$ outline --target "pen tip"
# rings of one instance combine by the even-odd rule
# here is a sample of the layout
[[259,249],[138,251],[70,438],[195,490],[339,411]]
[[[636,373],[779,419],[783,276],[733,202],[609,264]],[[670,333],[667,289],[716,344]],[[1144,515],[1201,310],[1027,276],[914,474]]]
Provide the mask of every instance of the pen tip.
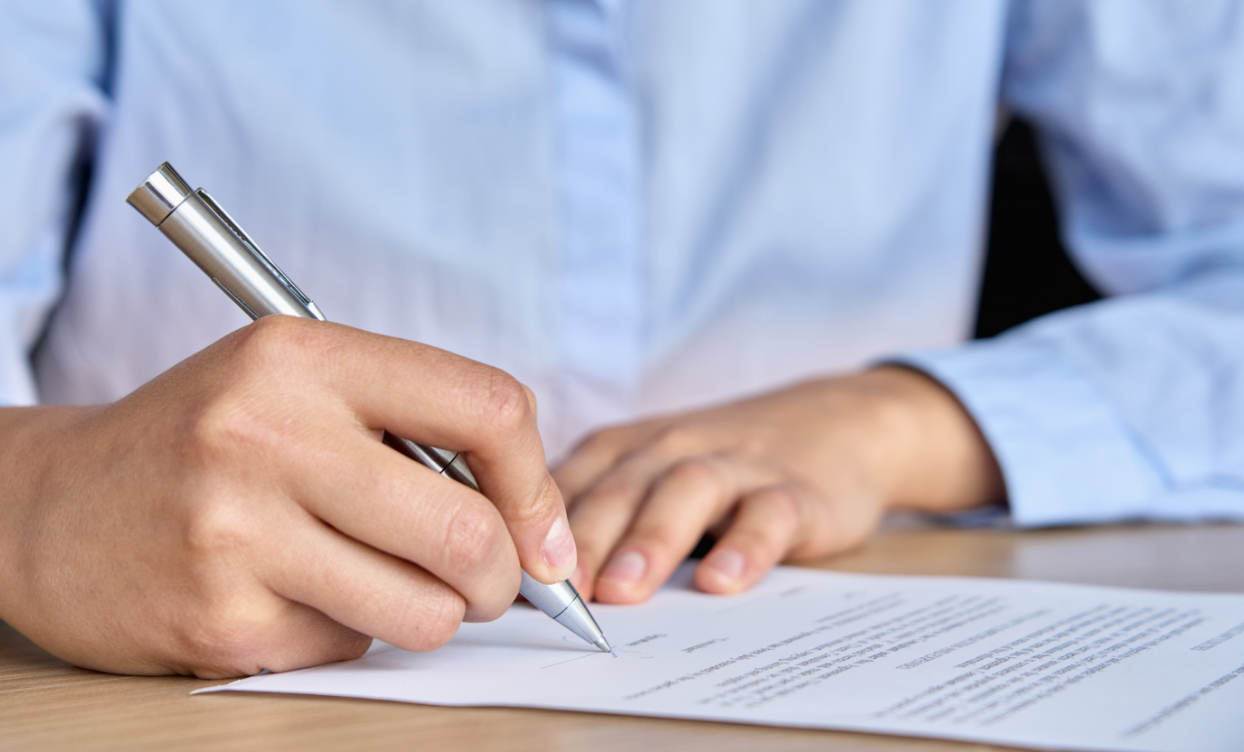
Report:
[[603,652],[611,652],[612,650],[610,645],[603,635],[594,641],[595,646]]

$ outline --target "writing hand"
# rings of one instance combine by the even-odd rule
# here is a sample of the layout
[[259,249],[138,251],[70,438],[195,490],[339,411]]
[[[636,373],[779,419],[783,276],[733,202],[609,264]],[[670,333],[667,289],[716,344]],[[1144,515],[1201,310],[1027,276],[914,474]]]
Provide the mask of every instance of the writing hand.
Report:
[[[574,571],[575,553],[560,495],[546,468],[532,403],[522,385],[502,372],[427,346],[320,322],[274,315],[242,328],[110,406],[0,409],[0,617],[57,656],[83,667],[133,674],[182,673],[209,678],[283,670],[359,656],[375,637],[409,650],[429,650],[448,641],[461,620],[489,620],[501,614],[517,595],[521,565],[535,578],[551,584]],[[464,452],[483,495],[414,463],[379,442],[385,429],[413,440]]]

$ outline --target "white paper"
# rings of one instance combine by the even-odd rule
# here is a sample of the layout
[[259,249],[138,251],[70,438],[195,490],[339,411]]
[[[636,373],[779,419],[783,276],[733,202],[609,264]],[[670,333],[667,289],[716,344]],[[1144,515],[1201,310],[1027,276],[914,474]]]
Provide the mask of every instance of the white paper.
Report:
[[596,652],[534,609],[520,604],[494,623],[465,625],[448,645],[431,653],[413,654],[380,643],[359,660],[286,673],[263,675],[208,690],[320,694],[447,705],[532,707],[949,738],[1053,749],[1225,752],[1244,749],[1244,596],[1176,593],[993,579],[853,575],[780,567],[755,589],[735,597],[708,596],[689,589],[687,568],[645,606],[592,606],[593,613],[615,648],[613,655]]

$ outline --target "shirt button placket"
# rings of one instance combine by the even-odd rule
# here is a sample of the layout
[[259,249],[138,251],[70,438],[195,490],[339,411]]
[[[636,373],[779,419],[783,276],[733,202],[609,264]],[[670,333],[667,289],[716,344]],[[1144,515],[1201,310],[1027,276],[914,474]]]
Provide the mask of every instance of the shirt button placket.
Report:
[[560,394],[563,440],[576,440],[583,429],[626,420],[633,415],[642,362],[642,302],[640,125],[635,96],[628,81],[624,42],[626,0],[552,0],[549,9],[557,163],[556,175],[560,256],[559,302],[562,373]]

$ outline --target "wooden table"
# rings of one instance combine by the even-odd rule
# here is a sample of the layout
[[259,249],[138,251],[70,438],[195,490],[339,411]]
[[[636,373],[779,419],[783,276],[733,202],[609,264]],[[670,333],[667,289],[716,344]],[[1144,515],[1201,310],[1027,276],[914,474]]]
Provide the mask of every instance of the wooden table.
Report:
[[[0,750],[51,749],[391,749],[572,751],[658,750],[865,750],[872,751],[983,750],[997,747],[881,736],[532,710],[439,708],[348,699],[228,694],[189,697],[189,691],[218,683],[191,679],[119,677],[75,669],[43,652],[8,627],[0,623]],[[1244,592],[1244,525],[1136,526],[1015,533],[989,530],[962,530],[893,525],[860,551],[815,563],[825,569],[854,572],[1012,577],[1194,591]]]

